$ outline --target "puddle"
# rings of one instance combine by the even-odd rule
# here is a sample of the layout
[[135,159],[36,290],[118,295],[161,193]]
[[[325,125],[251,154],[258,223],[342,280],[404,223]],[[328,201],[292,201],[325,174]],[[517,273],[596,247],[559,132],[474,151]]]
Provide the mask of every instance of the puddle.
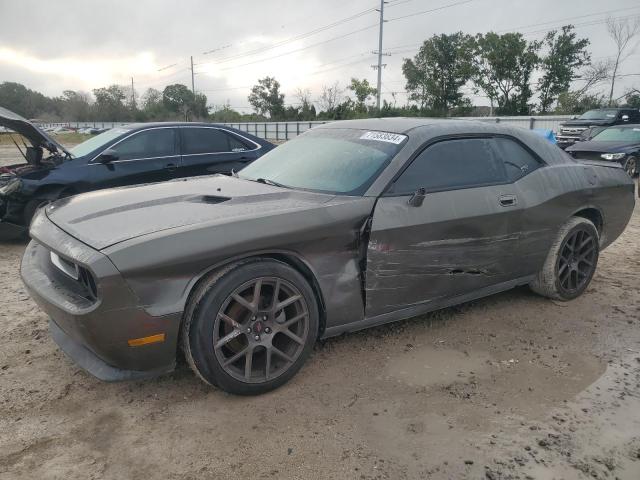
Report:
[[428,386],[446,383],[450,383],[470,375],[475,375],[486,373],[491,365],[487,362],[491,359],[488,354],[480,354],[475,352],[471,354],[455,350],[430,346],[424,346],[415,348],[390,360],[386,368],[387,376],[403,382],[411,386]]

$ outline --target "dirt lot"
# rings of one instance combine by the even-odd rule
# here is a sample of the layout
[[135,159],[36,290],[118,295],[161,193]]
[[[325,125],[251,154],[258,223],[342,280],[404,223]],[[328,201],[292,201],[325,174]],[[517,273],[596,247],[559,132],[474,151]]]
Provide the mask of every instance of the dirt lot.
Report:
[[203,385],[182,362],[175,373],[152,381],[109,384],[94,379],[73,365],[47,336],[47,319],[27,296],[17,273],[24,243],[0,244],[1,333],[0,338],[0,478],[5,479],[161,479],[293,478],[298,479],[457,479],[461,478],[518,479],[640,478],[640,205],[626,233],[601,256],[597,273],[585,296],[566,304],[543,299],[523,288],[397,324],[329,340],[318,347],[307,365],[289,384],[270,394],[252,398],[233,397]]

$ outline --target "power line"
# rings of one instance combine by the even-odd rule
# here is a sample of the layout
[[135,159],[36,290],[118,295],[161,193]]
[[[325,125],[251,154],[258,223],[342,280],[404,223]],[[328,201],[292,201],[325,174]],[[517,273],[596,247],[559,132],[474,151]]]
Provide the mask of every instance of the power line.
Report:
[[496,33],[502,33],[517,30],[540,26],[552,24],[557,24],[557,22],[572,21],[578,19],[601,15],[606,14],[610,14],[616,12],[629,10],[636,9],[640,8],[640,5],[635,7],[630,7],[618,9],[611,10],[607,10],[594,13],[577,16],[567,17],[546,22],[539,23],[533,24],[507,29],[497,30]]
[[281,41],[266,47],[263,47],[246,52],[222,58],[212,62],[217,64],[224,63],[237,59],[255,55],[308,37],[354,20],[367,14],[375,11],[375,8],[369,8],[347,17],[315,29]]
[[388,22],[392,22],[394,21],[412,17],[434,12],[460,5],[471,3],[476,0],[465,0],[458,2],[454,3],[445,5],[440,7],[430,9],[418,12],[389,19]]
[[220,70],[228,70],[242,67],[271,60],[302,51],[337,40],[351,36],[358,33],[378,27],[378,24],[374,24],[363,28],[335,37],[319,42],[302,47],[293,50],[269,57],[248,62],[241,64],[223,68]]

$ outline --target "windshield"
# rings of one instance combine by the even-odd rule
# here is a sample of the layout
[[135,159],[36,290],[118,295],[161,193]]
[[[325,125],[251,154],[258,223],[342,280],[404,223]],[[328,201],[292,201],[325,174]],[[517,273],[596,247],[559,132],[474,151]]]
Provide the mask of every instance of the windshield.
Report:
[[272,181],[287,187],[339,194],[362,195],[379,174],[402,147],[407,136],[392,133],[347,129],[324,128],[310,131],[272,150],[249,165],[240,172],[239,177],[251,180]]
[[80,157],[88,154],[100,148],[116,138],[129,131],[128,129],[120,128],[113,128],[95,136],[77,145],[69,150],[74,157]]
[[628,142],[640,142],[640,127],[611,127],[602,131],[592,138],[593,141],[605,141]]
[[591,110],[586,112],[579,117],[579,119],[590,120],[607,120],[616,118],[618,111],[615,109],[601,109],[597,110]]

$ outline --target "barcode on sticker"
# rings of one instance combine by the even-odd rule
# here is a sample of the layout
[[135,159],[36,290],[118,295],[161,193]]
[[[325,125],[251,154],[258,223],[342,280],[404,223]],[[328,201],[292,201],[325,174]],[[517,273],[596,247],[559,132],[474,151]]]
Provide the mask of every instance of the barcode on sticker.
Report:
[[391,133],[387,132],[382,132],[370,131],[363,134],[360,139],[386,142],[396,144],[400,144],[403,140],[407,138],[405,135]]

